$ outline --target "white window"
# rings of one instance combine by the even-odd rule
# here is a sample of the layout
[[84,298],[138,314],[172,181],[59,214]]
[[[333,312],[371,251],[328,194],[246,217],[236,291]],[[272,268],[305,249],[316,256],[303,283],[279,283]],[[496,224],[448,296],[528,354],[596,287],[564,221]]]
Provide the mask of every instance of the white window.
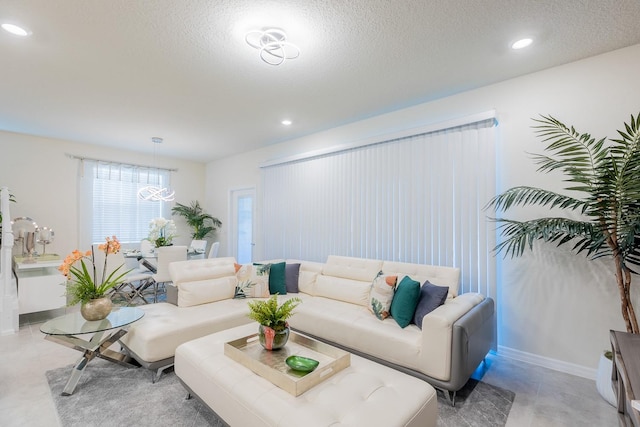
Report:
[[79,191],[80,243],[82,247],[103,242],[105,238],[115,235],[123,243],[138,243],[148,235],[150,220],[157,217],[170,217],[170,205],[166,202],[140,200],[137,195],[140,188],[150,184],[164,187],[170,185],[170,171],[123,164],[90,160],[81,160],[81,173]]

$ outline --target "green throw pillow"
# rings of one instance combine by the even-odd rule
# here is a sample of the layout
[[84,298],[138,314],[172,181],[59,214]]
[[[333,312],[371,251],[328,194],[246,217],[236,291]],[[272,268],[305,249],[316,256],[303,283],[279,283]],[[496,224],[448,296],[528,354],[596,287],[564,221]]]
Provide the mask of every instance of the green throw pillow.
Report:
[[420,283],[412,279],[408,276],[405,276],[400,282],[397,287],[392,301],[390,311],[391,315],[396,321],[400,327],[404,328],[412,322],[419,299],[420,293]]
[[271,264],[269,275],[269,291],[271,295],[276,294],[283,295],[287,295],[286,282],[286,273],[285,275],[286,267],[286,262],[282,262],[278,263]]

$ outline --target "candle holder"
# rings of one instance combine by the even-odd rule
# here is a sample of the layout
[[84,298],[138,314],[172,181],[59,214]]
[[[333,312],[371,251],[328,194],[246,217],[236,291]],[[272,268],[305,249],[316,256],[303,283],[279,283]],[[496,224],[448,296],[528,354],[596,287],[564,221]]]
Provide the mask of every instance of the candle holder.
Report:
[[[15,241],[20,243],[22,247],[22,255],[24,256],[28,255],[33,256],[33,242],[29,243],[28,240],[29,234],[30,232],[33,239],[33,234],[38,228],[37,224],[32,218],[28,217],[16,217],[11,222],[12,230],[14,237]],[[31,253],[29,253],[27,246],[31,247]]]
[[53,242],[54,236],[54,231],[47,227],[43,227],[36,230],[36,239],[37,243],[42,244],[43,251],[41,255],[45,255],[46,245]]

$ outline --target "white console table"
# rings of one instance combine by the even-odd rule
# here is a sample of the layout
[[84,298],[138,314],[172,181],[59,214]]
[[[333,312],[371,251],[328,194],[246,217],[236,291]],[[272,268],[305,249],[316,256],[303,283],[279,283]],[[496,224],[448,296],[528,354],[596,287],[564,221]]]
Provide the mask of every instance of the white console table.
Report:
[[13,270],[17,279],[19,314],[23,314],[55,309],[66,306],[65,286],[66,278],[56,269],[62,264],[62,260],[59,255],[52,254],[48,254],[43,256],[30,259],[28,257],[14,256],[13,261]]

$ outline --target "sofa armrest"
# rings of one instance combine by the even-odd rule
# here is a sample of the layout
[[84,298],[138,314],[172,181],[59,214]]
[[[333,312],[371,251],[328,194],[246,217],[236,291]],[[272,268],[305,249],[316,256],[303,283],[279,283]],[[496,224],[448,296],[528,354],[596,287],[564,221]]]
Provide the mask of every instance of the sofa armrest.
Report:
[[494,345],[496,340],[495,307],[493,299],[487,298],[455,322],[453,326],[452,357],[452,363],[450,383],[453,390],[462,388]]
[[466,293],[452,299],[448,299],[445,303],[424,317],[422,326],[421,361],[420,366],[429,367],[429,371],[423,373],[433,378],[444,381],[449,381],[451,377],[453,353],[453,325],[476,306],[486,300],[483,295],[475,293]]

